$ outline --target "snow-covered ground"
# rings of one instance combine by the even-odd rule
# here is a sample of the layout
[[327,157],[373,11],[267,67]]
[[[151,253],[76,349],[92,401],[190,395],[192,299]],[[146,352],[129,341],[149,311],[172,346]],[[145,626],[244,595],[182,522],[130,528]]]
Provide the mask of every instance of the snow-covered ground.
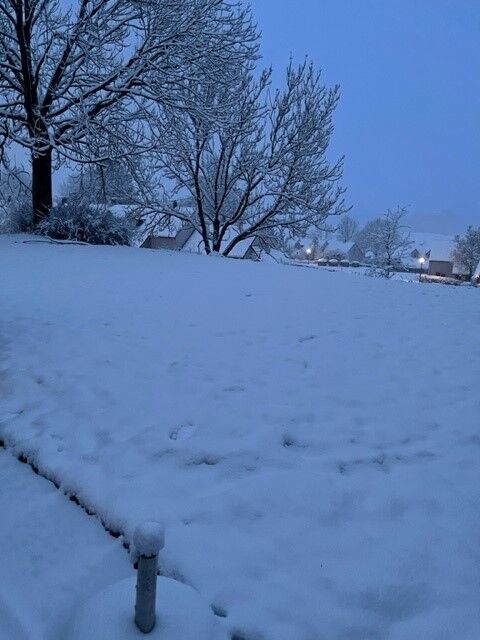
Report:
[[[368,277],[384,277],[381,275],[376,276],[368,267],[323,266],[310,265],[306,262],[302,266],[309,268],[318,268],[335,273],[341,273],[353,275],[358,275]],[[429,284],[451,285],[462,286],[471,286],[469,281],[457,280],[453,278],[444,278],[433,276],[429,276],[427,272],[422,272],[422,284]],[[406,271],[397,271],[390,274],[390,279],[400,281],[414,283],[418,283],[420,277],[418,273]]]
[[[434,287],[269,264],[259,264],[157,251],[23,243],[20,237],[0,237],[1,310],[0,321],[0,437],[27,456],[129,538],[141,520],[159,519],[166,524],[166,544],[162,556],[163,573],[191,584],[223,617],[235,640],[478,640],[480,625],[480,290],[472,288]],[[13,620],[35,594],[12,591],[8,606]],[[75,571],[66,570],[62,583],[76,582]],[[2,577],[2,589],[8,591],[11,572]],[[38,547],[47,544],[39,528]],[[1,513],[16,507],[7,500]],[[33,512],[32,527],[41,527]],[[89,519],[77,506],[78,518]]]
[[65,640],[78,606],[94,592],[114,582],[134,575],[130,562],[120,543],[107,535],[94,517],[89,517],[60,493],[50,482],[34,475],[30,469],[13,458],[10,454],[0,450],[0,530],[1,550],[0,573],[0,640]]

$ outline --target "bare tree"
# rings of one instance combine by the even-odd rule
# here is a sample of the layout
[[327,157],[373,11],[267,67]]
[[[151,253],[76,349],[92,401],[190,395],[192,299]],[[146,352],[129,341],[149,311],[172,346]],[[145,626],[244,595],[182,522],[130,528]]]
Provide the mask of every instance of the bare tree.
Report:
[[302,237],[312,228],[321,229],[328,216],[345,213],[344,190],[339,184],[343,170],[343,158],[331,164],[326,156],[333,130],[333,115],[339,100],[339,87],[328,89],[323,85],[320,75],[311,64],[305,63],[296,68],[292,63],[287,69],[285,89],[271,93],[271,71],[265,71],[258,80],[254,80],[251,64],[239,69],[228,91],[223,86],[220,90],[206,79],[202,85],[186,86],[187,91],[195,90],[206,111],[219,108],[221,115],[215,121],[202,118],[198,111],[186,110],[181,115],[168,109],[159,127],[161,142],[159,165],[176,186],[176,193],[189,194],[193,208],[189,213],[175,212],[176,216],[194,225],[201,234],[206,253],[221,252],[226,256],[243,240],[254,237],[261,239],[270,246],[287,235]]
[[358,224],[356,220],[349,216],[344,216],[341,221],[337,229],[336,235],[338,240],[345,243],[354,240],[355,236],[358,232],[359,228]]
[[454,262],[467,271],[470,279],[471,279],[476,268],[480,261],[480,227],[476,228],[469,226],[464,236],[455,236],[455,248],[452,255]]
[[398,207],[396,210],[388,210],[385,215],[370,222],[358,233],[356,240],[364,252],[371,252],[374,265],[384,269],[387,275],[390,271],[392,266],[399,266],[405,258],[412,243],[410,239],[408,226],[404,224],[404,219],[407,214],[407,209]]
[[[87,141],[121,125],[124,147],[129,139],[137,148],[141,141],[147,146],[145,125],[142,120],[148,107],[147,100],[178,105],[177,84],[186,77],[191,77],[211,59],[222,59],[233,51],[241,55],[251,42],[247,39],[240,43],[231,24],[245,15],[234,0],[72,0],[67,3],[57,0],[1,0],[0,5],[0,152],[9,144],[17,144],[27,149],[31,157],[34,222],[38,222],[48,214],[52,204],[52,160],[59,162],[66,158],[82,161],[93,160]],[[252,25],[241,34],[255,38]]]

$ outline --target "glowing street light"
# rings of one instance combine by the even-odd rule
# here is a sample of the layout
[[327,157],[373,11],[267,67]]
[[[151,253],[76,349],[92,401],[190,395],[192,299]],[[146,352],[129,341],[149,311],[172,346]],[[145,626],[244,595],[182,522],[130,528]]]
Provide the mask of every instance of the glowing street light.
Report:
[[311,257],[312,253],[312,248],[308,247],[306,250],[307,258],[309,259]]
[[423,256],[419,258],[420,269],[419,278],[419,282],[423,281],[422,280],[423,267],[426,261],[425,256],[424,258]]

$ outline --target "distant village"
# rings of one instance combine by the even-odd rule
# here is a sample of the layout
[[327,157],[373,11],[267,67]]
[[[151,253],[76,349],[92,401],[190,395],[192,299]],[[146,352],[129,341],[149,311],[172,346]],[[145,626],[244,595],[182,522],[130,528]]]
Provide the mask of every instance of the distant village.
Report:
[[[272,262],[346,269],[373,268],[377,266],[374,253],[362,239],[362,230],[350,217],[351,229],[346,221],[337,228],[332,226],[323,231],[312,229],[311,235],[301,238],[287,238],[281,247],[271,247],[261,236],[248,238],[237,244],[228,257],[238,259]],[[456,237],[434,233],[423,233],[406,230],[403,249],[390,267],[392,271],[417,274],[425,281],[439,282],[454,284],[471,281],[480,285],[480,262],[472,273],[463,265],[455,261]],[[148,249],[162,249],[204,254],[202,234],[192,224],[184,223],[175,218],[166,223],[165,217],[151,213],[139,218],[132,243],[138,247]],[[129,213],[130,205],[112,204],[109,210],[120,219]],[[174,208],[183,207],[185,212],[190,206],[189,200],[172,202]],[[228,235],[224,240],[225,245],[229,240]]]
[[[334,269],[371,271],[381,267],[390,275],[397,273],[418,274],[418,279],[425,282],[440,282],[445,284],[480,283],[480,262],[466,264],[455,257],[460,236],[415,232],[402,223],[405,211],[387,213],[385,222],[397,218],[393,227],[384,228],[385,221],[380,218],[372,220],[361,227],[353,217],[343,215],[335,225],[330,220],[322,231],[312,226],[307,234],[297,237],[290,233],[284,237],[277,233],[274,240],[260,233],[241,240],[228,253],[228,258],[321,267]],[[100,205],[90,202],[89,206],[94,212],[105,211],[122,225],[129,219],[133,226],[128,238],[128,244],[143,249],[180,251],[201,254],[205,253],[204,241],[197,222],[191,198],[165,201],[161,209],[153,207],[148,213],[132,199],[109,196]],[[19,202],[28,195],[29,176],[21,171],[14,181],[0,179],[2,201],[6,210],[15,208],[20,211]],[[379,251],[374,250],[383,229],[391,245],[391,258],[385,262],[384,247]],[[241,227],[233,227],[224,235],[219,253],[242,231]],[[55,201],[56,207],[70,207],[72,194],[68,192]],[[475,247],[474,254],[480,254],[480,247]],[[16,224],[21,228],[22,220]],[[479,230],[473,230],[478,236]]]

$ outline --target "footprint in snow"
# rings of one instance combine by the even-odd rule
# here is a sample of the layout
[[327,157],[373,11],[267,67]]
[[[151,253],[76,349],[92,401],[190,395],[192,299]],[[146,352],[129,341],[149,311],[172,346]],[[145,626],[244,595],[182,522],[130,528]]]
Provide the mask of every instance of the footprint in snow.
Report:
[[238,392],[243,392],[246,390],[244,386],[242,385],[232,385],[228,387],[226,387],[222,390],[225,392],[229,392],[233,393]]
[[171,440],[178,441],[185,440],[191,437],[196,430],[195,426],[191,424],[187,424],[179,427],[171,432],[169,436]]
[[302,343],[310,341],[317,339],[317,336],[315,335],[306,335],[308,336],[303,336],[298,339],[298,342]]

